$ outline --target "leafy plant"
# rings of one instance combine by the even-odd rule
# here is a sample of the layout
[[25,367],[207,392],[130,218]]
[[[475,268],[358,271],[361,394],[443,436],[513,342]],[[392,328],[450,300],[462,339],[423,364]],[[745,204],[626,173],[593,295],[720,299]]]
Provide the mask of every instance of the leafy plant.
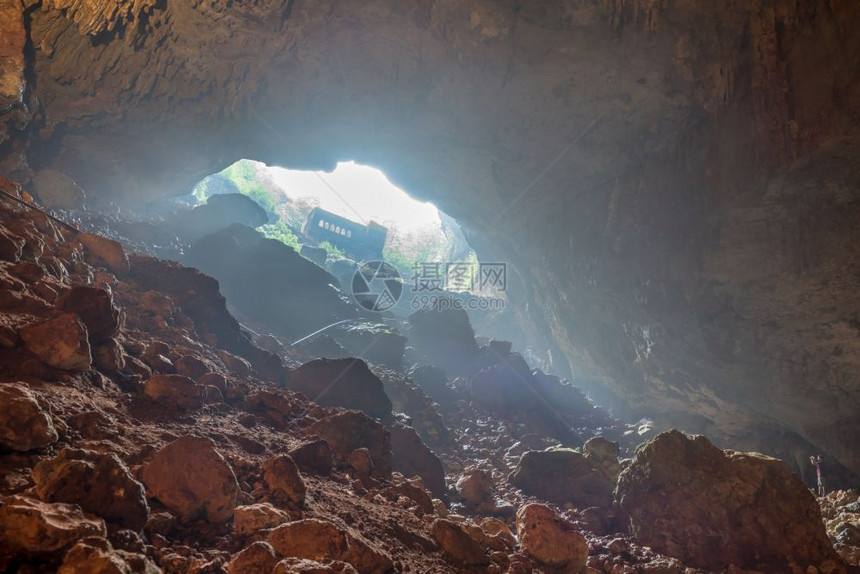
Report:
[[257,228],[265,237],[277,240],[291,247],[297,251],[302,247],[297,237],[292,230],[285,224],[279,220],[275,222],[266,224]]

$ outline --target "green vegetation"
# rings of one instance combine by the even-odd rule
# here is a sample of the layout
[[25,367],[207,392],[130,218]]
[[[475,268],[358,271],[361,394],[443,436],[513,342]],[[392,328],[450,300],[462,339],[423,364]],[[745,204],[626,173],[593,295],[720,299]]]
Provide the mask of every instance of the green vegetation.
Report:
[[256,162],[244,159],[236,162],[222,171],[221,174],[233,182],[242,194],[252,199],[267,211],[273,214],[277,214],[278,204],[262,183]]
[[324,248],[328,255],[343,257],[346,257],[345,252],[341,249],[335,246],[328,241],[324,241],[319,244],[319,247]]
[[297,251],[301,248],[298,238],[290,228],[279,219],[275,222],[266,224],[257,228],[265,237],[279,241],[291,247]]

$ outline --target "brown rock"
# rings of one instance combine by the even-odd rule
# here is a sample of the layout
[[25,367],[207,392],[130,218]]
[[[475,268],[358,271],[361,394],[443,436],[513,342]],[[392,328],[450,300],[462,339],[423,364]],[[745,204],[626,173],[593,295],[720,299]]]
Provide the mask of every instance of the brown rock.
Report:
[[229,384],[227,378],[222,374],[213,372],[209,372],[198,378],[197,383],[204,386],[213,386],[223,393],[227,391]]
[[321,439],[302,444],[289,452],[294,461],[303,472],[325,476],[330,476],[333,466],[331,449],[327,441]]
[[93,363],[97,368],[110,374],[118,373],[124,371],[126,366],[126,362],[122,347],[115,339],[111,338],[92,348]]
[[188,521],[202,518],[214,523],[223,522],[232,517],[239,492],[238,483],[231,467],[215,449],[211,440],[207,438],[185,436],[169,444],[160,450],[143,470],[143,481],[149,492],[182,519]]
[[32,478],[35,484],[33,493],[45,502],[61,502],[78,504],[83,510],[135,531],[140,531],[146,523],[149,511],[143,486],[131,476],[128,468],[116,455],[76,449],[64,448],[55,458],[41,460],[32,470]]
[[121,551],[114,550],[107,540],[90,537],[77,543],[67,552],[57,574],[131,574],[158,574],[162,571],[143,555]]
[[279,560],[272,547],[268,543],[261,541],[257,541],[247,547],[232,558],[226,567],[228,574],[271,574]]
[[248,376],[251,372],[251,364],[245,359],[223,350],[218,350],[217,353],[219,357],[225,366],[232,375],[240,377]]
[[458,523],[441,518],[434,521],[431,530],[432,536],[447,555],[457,562],[467,565],[487,565],[490,560],[483,548]]
[[25,244],[25,240],[0,226],[0,260],[12,262],[16,262],[20,260]]
[[274,426],[278,427],[286,424],[293,416],[299,412],[297,409],[297,402],[284,391],[257,390],[253,392],[245,398],[245,406],[247,410],[260,413]]
[[501,537],[503,539],[511,546],[516,545],[516,539],[508,526],[502,519],[491,517],[487,517],[482,520],[480,524],[481,529],[485,531],[488,535]]
[[457,481],[455,488],[460,498],[471,512],[480,512],[495,505],[492,492],[492,478],[490,472],[486,470],[472,468],[467,470]]
[[392,404],[385,392],[382,381],[372,373],[364,361],[353,358],[344,359],[317,359],[304,364],[289,375],[286,385],[290,388],[303,393],[311,400],[323,406],[332,406],[360,410],[374,418],[383,419],[391,415]]
[[565,566],[570,572],[579,572],[585,565],[588,554],[588,547],[585,539],[571,524],[560,517],[547,506],[540,504],[527,504],[519,509],[516,516],[517,532],[523,551],[541,563],[556,567]]
[[431,492],[439,497],[446,492],[445,476],[442,463],[435,453],[426,446],[413,428],[396,422],[390,427],[392,451],[393,469],[409,477],[416,475],[420,477]]
[[106,267],[109,270],[118,275],[126,274],[129,270],[129,260],[121,244],[117,242],[98,235],[86,233],[82,233],[78,235],[78,239],[84,247],[85,257],[92,264]]
[[819,506],[811,492],[784,462],[756,453],[744,453],[717,450],[704,436],[687,436],[673,429],[639,446],[631,465],[621,473],[615,495],[622,509],[628,513],[633,534],[639,542],[697,568],[720,570],[731,564],[741,568],[785,571],[790,560],[803,566],[816,565],[835,557],[822,523]]
[[374,471],[378,476],[387,478],[391,476],[392,464],[391,444],[389,432],[377,421],[358,411],[346,411],[332,415],[314,423],[308,430],[326,440],[334,452],[345,457],[357,448],[367,448],[373,461]]
[[316,519],[306,519],[279,526],[269,534],[268,541],[279,555],[320,561],[331,560],[339,560],[350,563],[359,572],[373,574],[382,574],[389,571],[393,566],[391,559],[386,553],[371,546],[364,540],[341,529],[329,522]]
[[327,521],[316,519],[305,519],[280,525],[268,535],[268,541],[279,555],[317,560],[336,559],[346,554],[348,550],[348,540],[346,534],[335,525]]
[[413,479],[409,480],[403,480],[383,491],[398,496],[404,496],[414,502],[421,510],[425,514],[433,514],[435,510],[433,500],[426,488],[421,484],[420,479]]
[[238,506],[233,510],[234,530],[238,535],[249,535],[264,529],[269,529],[280,525],[290,520],[290,515],[268,503],[261,503],[243,506]]
[[373,462],[369,450],[366,448],[357,448],[347,456],[347,462],[356,472],[359,477],[370,477],[370,475],[373,470]]
[[186,355],[180,357],[174,361],[174,365],[178,374],[188,377],[192,379],[197,380],[212,371],[212,366],[200,359],[190,355]]
[[1,499],[3,504],[0,508],[0,530],[3,534],[4,545],[13,555],[50,553],[70,547],[78,540],[90,536],[107,536],[104,520],[86,516],[77,505],[58,503],[47,503],[20,495],[15,495]]
[[57,308],[67,312],[76,314],[87,328],[90,344],[94,346],[114,336],[119,330],[121,323],[121,313],[114,304],[112,295],[108,290],[87,286],[76,286],[68,290],[59,297],[56,304]]
[[18,331],[25,344],[26,348],[46,364],[55,368],[73,371],[85,371],[90,369],[92,364],[91,352],[86,328],[77,315],[70,313],[65,313],[55,318],[27,326]]
[[286,558],[277,564],[272,574],[358,574],[356,570],[349,564],[344,562],[336,561],[329,562],[325,564],[312,560],[296,558]]
[[264,481],[273,498],[277,500],[285,500],[300,507],[304,503],[306,488],[295,462],[289,455],[283,454],[272,457],[262,463],[262,468]]
[[574,450],[563,448],[554,448],[543,451],[531,451],[524,454],[508,478],[509,482],[527,494],[560,504],[570,503],[580,508],[599,506],[607,506],[611,504],[614,485],[603,473],[595,469],[586,457]]
[[584,456],[594,468],[603,474],[611,483],[615,483],[621,471],[621,466],[618,460],[620,449],[619,444],[602,437],[593,437],[585,442],[582,449]]
[[0,383],[0,413],[4,413],[0,420],[0,446],[13,450],[22,452],[45,447],[56,442],[58,438],[58,434],[53,424],[51,416],[41,408],[34,393],[23,383]]
[[187,377],[179,375],[165,374],[167,375],[155,375],[144,383],[144,394],[154,401],[170,408],[176,408],[182,410],[193,410],[201,407],[203,403],[203,394],[204,388]]

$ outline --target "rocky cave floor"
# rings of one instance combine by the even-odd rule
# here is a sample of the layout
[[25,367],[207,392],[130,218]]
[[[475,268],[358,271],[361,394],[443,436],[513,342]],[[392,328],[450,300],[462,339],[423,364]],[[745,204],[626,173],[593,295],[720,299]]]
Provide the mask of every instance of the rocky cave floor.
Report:
[[[817,500],[784,463],[758,455],[719,451],[704,440],[669,431],[634,449],[641,438],[636,426],[614,420],[568,384],[526,369],[503,343],[483,350],[484,368],[475,377],[450,380],[431,364],[412,371],[354,359],[312,360],[310,349],[290,349],[272,335],[255,345],[229,313],[215,281],[197,271],[147,256],[126,254],[120,243],[63,226],[36,210],[0,197],[0,572],[228,572],[232,573],[347,572],[584,572],[591,573],[798,572],[857,572],[860,561],[860,502],[855,491],[835,491]],[[527,386],[522,395],[501,393],[495,385],[505,372],[519,373],[505,384]],[[27,198],[15,184],[1,180],[3,191]],[[589,438],[578,450],[551,447]]]

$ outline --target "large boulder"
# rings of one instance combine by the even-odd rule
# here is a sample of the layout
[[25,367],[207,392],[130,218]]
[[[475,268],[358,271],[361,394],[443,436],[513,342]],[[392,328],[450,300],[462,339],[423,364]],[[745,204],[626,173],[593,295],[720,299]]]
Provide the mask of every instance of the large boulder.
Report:
[[22,452],[45,447],[56,442],[58,438],[58,434],[55,428],[50,414],[41,407],[34,393],[23,383],[1,383],[0,388],[0,411],[3,415],[0,419],[0,448],[8,449]]
[[438,456],[424,444],[414,428],[396,422],[390,428],[393,462],[393,468],[407,477],[418,475],[430,491],[437,496],[442,496],[446,491],[444,468]]
[[204,236],[214,233],[235,223],[254,228],[265,224],[269,221],[266,211],[250,198],[239,193],[229,193],[210,196],[205,204],[196,207],[188,211],[180,212],[169,221],[170,226],[175,228],[177,235],[188,241],[195,241]]
[[73,371],[85,371],[90,369],[92,365],[91,348],[88,339],[87,328],[77,315],[72,313],[64,313],[56,317],[21,328],[19,332],[21,339],[25,342],[25,347],[47,365],[59,369]]
[[128,257],[120,243],[96,234],[82,233],[76,237],[83,247],[85,259],[91,264],[103,267],[118,275],[126,274],[129,270],[129,262]]
[[219,289],[218,281],[195,270],[176,263],[134,254],[130,259],[132,277],[141,289],[152,290],[168,297],[181,308],[182,312],[193,320],[195,330],[202,340],[214,340],[222,351],[219,355],[223,362],[228,355],[224,350],[249,360],[261,378],[280,382],[284,374],[282,359],[255,346],[236,320],[227,310],[226,301]]
[[289,388],[303,393],[311,400],[323,406],[332,406],[360,410],[372,417],[383,419],[390,417],[393,405],[385,392],[382,381],[372,373],[364,361],[353,358],[344,359],[317,359],[304,364],[290,374],[286,384]]
[[443,310],[427,309],[417,311],[410,316],[408,337],[410,345],[425,359],[425,363],[437,365],[445,370],[451,376],[472,374],[479,350],[469,318],[464,309],[447,309]]
[[208,438],[185,436],[174,441],[158,451],[151,462],[143,470],[143,481],[149,492],[183,520],[188,521],[202,518],[214,523],[224,522],[231,518],[238,499],[239,486],[233,470]]
[[170,374],[153,375],[144,384],[144,395],[154,402],[167,409],[192,410],[199,408],[203,405],[203,397],[204,387],[196,383],[191,379],[182,375]]
[[528,504],[519,509],[516,516],[517,533],[523,552],[544,564],[554,567],[564,567],[566,572],[579,572],[584,569],[588,555],[588,545],[583,536],[574,529],[573,525],[563,519],[547,506],[540,504]]
[[121,320],[121,313],[114,304],[112,294],[104,289],[87,286],[75,286],[63,293],[56,302],[58,309],[77,314],[87,329],[90,345],[97,345],[114,336],[120,328]]
[[126,466],[116,455],[78,449],[65,448],[55,457],[40,461],[32,470],[32,478],[35,484],[33,491],[40,499],[49,502],[61,502],[78,504],[83,510],[102,517],[106,520],[138,532],[146,523],[149,512],[143,485],[134,479]]
[[347,456],[357,449],[366,448],[369,452],[373,464],[374,472],[383,477],[390,477],[392,470],[392,457],[390,433],[377,421],[358,411],[345,411],[324,418],[309,427],[309,433],[317,435],[326,441],[334,452],[342,458]]
[[13,556],[46,554],[56,552],[70,547],[79,540],[91,536],[107,536],[104,520],[85,515],[78,505],[62,503],[48,503],[24,496],[14,495],[3,499],[0,508],[0,555]]
[[530,451],[523,454],[515,469],[508,477],[509,482],[526,493],[554,503],[563,504],[570,503],[581,508],[597,506],[608,506],[612,503],[614,484],[599,470],[594,468],[586,456],[575,450],[562,448],[554,448],[542,451]]
[[489,557],[480,544],[470,536],[464,528],[459,524],[443,518],[434,521],[431,528],[431,533],[434,539],[446,554],[455,561],[468,566],[476,566],[489,564]]
[[267,490],[274,499],[288,502],[301,507],[305,501],[306,487],[296,464],[289,455],[281,454],[268,459],[262,463],[263,479]]
[[223,294],[242,314],[252,320],[264,323],[279,335],[291,338],[299,338],[337,321],[356,317],[357,313],[350,301],[335,287],[337,280],[326,271],[300,255],[292,248],[276,240],[264,238],[259,232],[238,223],[195,241],[188,251],[184,262],[195,267],[217,279]]
[[632,462],[620,475],[615,496],[621,507],[629,516],[632,532],[639,542],[692,566],[709,570],[720,570],[732,564],[740,568],[771,571],[786,571],[790,562],[804,566],[817,565],[836,556],[826,534],[819,507],[812,493],[784,462],[756,453],[742,453],[717,449],[704,436],[687,436],[673,429],[639,446]]
[[271,574],[275,566],[278,562],[278,558],[273,548],[267,543],[262,541],[258,541],[253,543],[234,556],[226,566],[227,574]]
[[388,325],[377,323],[363,322],[361,323],[348,323],[339,325],[328,331],[329,335],[339,344],[343,346],[349,353],[367,360],[375,364],[379,364],[395,370],[402,368],[403,360],[407,339]]
[[384,574],[393,568],[392,560],[387,553],[373,546],[363,539],[327,521],[316,519],[305,519],[280,525],[270,533],[267,540],[279,556],[322,561],[337,560],[349,563],[359,572],[371,574]]
[[238,506],[234,509],[233,517],[234,525],[234,531],[239,535],[250,535],[264,529],[269,529],[290,521],[290,517],[288,513],[275,507],[268,503],[259,503],[250,505]]
[[107,539],[91,537],[76,543],[65,555],[57,574],[159,574],[163,571],[158,567],[143,554],[128,552],[114,549]]

